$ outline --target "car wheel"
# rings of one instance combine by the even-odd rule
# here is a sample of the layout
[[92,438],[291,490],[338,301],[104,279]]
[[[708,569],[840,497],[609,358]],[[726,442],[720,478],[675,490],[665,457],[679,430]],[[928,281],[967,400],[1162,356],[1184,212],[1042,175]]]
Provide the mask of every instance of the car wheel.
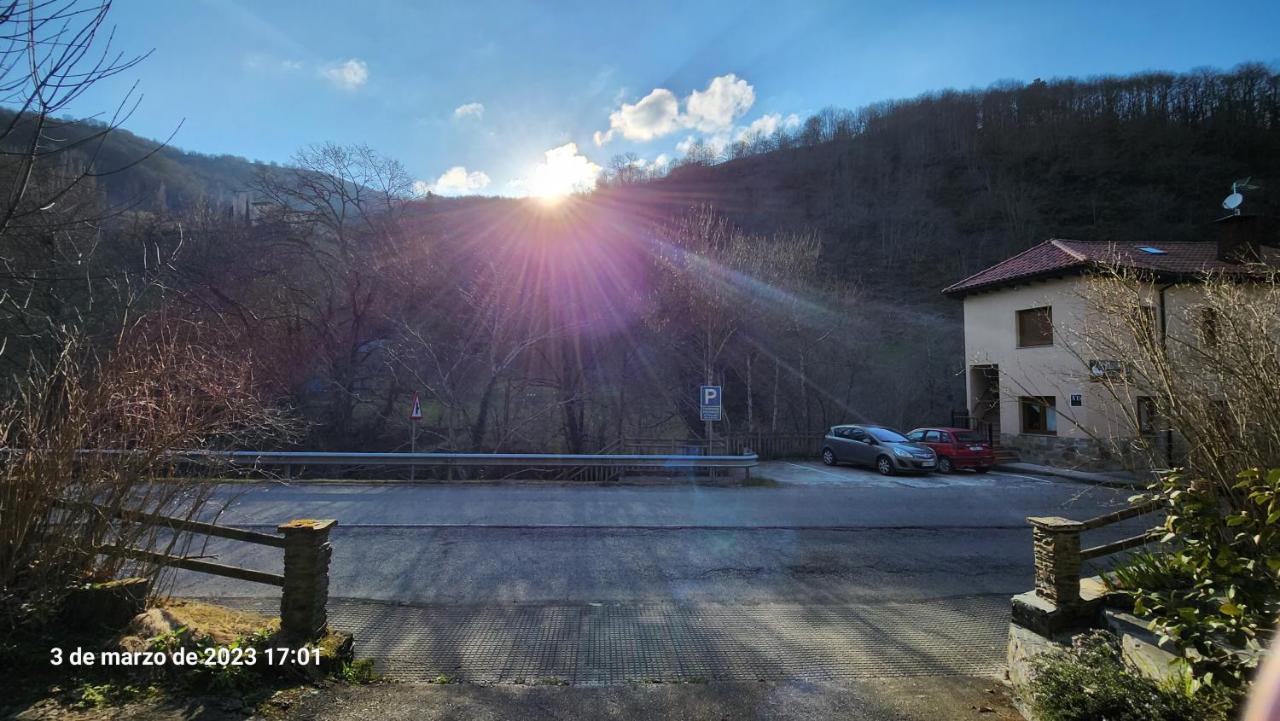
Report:
[[990,469],[987,467],[976,467],[974,470],[978,473],[982,474],[987,473]]
[[822,460],[825,465],[834,466],[838,463],[833,452],[829,447],[822,450]]
[[877,460],[876,467],[880,474],[887,476],[893,475],[894,469],[891,459],[887,456],[880,456]]
[[937,463],[937,468],[940,473],[952,473],[954,469],[952,461],[947,457],[939,457]]

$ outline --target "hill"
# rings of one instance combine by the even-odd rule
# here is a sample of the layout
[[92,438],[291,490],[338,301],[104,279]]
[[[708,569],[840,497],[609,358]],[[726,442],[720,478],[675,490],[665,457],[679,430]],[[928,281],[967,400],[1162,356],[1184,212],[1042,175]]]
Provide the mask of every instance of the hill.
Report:
[[1251,63],[1225,73],[1206,70],[1188,74],[1146,73],[1132,76],[1008,83],[981,90],[945,91],[850,111],[828,109],[810,118],[800,129],[757,143],[757,152],[739,143],[721,163],[690,162],[673,169],[667,177],[618,190],[652,198],[697,199],[712,203],[752,232],[811,229],[823,240],[823,266],[830,273],[899,298],[933,299],[943,286],[1049,237],[1148,242],[1203,239],[1206,223],[1224,214],[1220,204],[1234,180],[1250,176],[1261,191],[1249,194],[1249,211],[1275,214],[1280,207],[1280,75],[1272,68]]
[[[157,213],[178,212],[192,209],[203,203],[230,204],[238,192],[247,190],[259,169],[274,166],[233,155],[211,155],[185,150],[117,128],[106,135],[100,143],[92,140],[69,154],[68,161],[88,164],[92,155],[94,171],[107,174],[97,183],[108,206],[116,208],[137,208]],[[65,118],[56,122],[57,143],[73,146],[103,131],[107,126],[94,120]],[[6,140],[9,148],[22,146],[31,136],[20,122]],[[13,118],[13,111],[0,110],[0,124],[8,124]]]

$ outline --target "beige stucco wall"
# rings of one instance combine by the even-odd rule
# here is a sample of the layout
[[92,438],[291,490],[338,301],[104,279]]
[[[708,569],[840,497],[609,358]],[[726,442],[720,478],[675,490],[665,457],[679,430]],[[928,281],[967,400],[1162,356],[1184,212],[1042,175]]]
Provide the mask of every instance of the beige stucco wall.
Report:
[[[1100,384],[1088,380],[1086,358],[1077,357],[1078,329],[1086,328],[1087,318],[1081,277],[1049,280],[970,296],[964,300],[965,347],[967,366],[994,364],[1000,367],[1000,422],[1002,434],[1019,434],[1021,425],[1018,398],[1022,396],[1052,396],[1056,398],[1057,436],[1067,438],[1089,438],[1086,429],[1111,435],[1117,412],[1114,401]],[[1017,348],[1017,311],[1042,306],[1053,307],[1054,341],[1053,346]],[[966,373],[970,403],[974,400],[973,373]],[[1081,394],[1083,404],[1077,408],[1070,405],[1071,394]]]
[[[964,316],[967,394],[970,410],[977,411],[974,366],[997,365],[999,369],[1001,439],[1038,462],[1067,461],[1079,466],[1116,467],[1122,463],[1141,466],[1139,445],[1159,454],[1149,460],[1158,464],[1165,455],[1176,456],[1182,440],[1159,433],[1132,444],[1138,395],[1145,394],[1134,384],[1108,384],[1091,379],[1087,361],[1133,357],[1131,353],[1103,350],[1106,332],[1100,332],[1101,314],[1087,307],[1090,279],[1080,276],[1026,283],[970,296],[964,299]],[[1159,335],[1162,317],[1170,354],[1177,354],[1179,363],[1195,362],[1202,331],[1203,285],[1193,281],[1174,285],[1146,284],[1139,287],[1140,303],[1152,309],[1153,331]],[[1054,340],[1053,346],[1017,348],[1016,311],[1044,306],[1053,308]],[[1054,396],[1057,415],[1056,435],[1021,434],[1019,396]],[[1081,394],[1083,403],[1078,408],[1070,405],[1071,394]],[[1212,374],[1206,374],[1205,383],[1212,383]]]

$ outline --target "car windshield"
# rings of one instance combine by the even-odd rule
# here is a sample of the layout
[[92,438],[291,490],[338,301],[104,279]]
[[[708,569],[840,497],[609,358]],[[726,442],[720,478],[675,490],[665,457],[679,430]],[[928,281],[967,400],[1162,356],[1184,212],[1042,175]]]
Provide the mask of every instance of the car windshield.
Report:
[[972,431],[959,431],[954,433],[955,437],[958,442],[977,442],[985,440]]
[[874,437],[881,442],[909,442],[906,437],[894,431],[888,429],[871,427],[866,430]]

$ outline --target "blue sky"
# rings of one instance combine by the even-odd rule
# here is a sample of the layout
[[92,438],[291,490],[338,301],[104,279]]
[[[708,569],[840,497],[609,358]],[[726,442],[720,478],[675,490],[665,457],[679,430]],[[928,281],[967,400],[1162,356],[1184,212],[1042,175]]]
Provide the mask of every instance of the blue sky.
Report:
[[73,110],[83,115],[104,111],[136,80],[145,99],[125,127],[145,137],[165,137],[183,120],[173,144],[185,149],[285,163],[298,147],[314,142],[365,143],[401,161],[424,184],[449,193],[525,194],[587,175],[616,153],[631,151],[648,160],[677,157],[686,138],[724,139],[832,105],[850,108],[936,89],[982,87],[999,80],[1232,66],[1246,60],[1280,63],[1280,2],[1014,2],[1010,3],[796,2],[463,2],[180,0],[118,0],[111,13],[119,49],[155,52],[143,65],[98,87]]

